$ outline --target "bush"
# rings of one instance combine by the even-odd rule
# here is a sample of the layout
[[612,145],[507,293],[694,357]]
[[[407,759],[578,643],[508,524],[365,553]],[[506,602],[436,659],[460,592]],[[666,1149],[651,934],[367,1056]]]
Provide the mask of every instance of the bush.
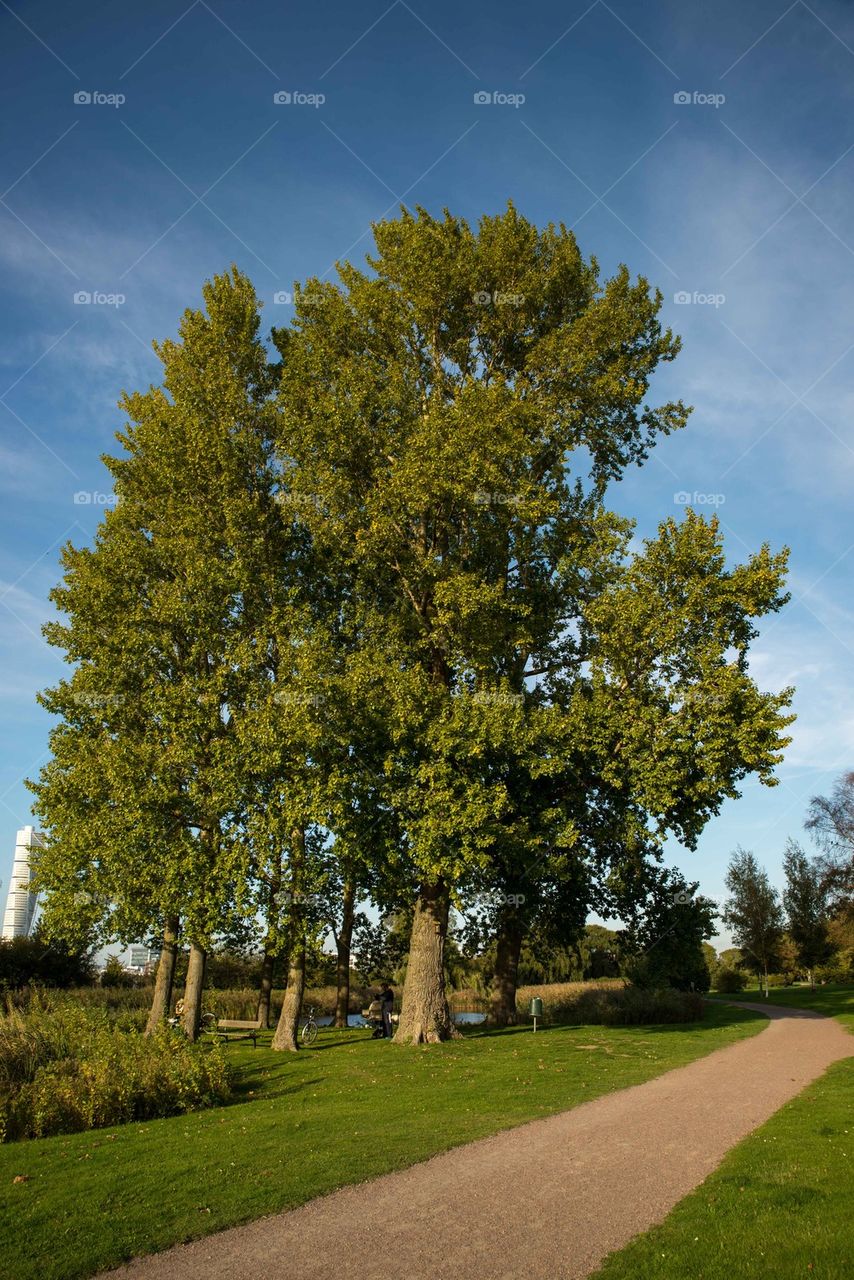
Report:
[[58,942],[47,943],[38,928],[32,936],[0,940],[0,988],[19,989],[30,983],[59,988],[78,986],[91,980],[93,971],[89,953]]
[[100,985],[104,988],[132,988],[134,984],[134,975],[125,970],[117,956],[109,956],[100,976]]
[[816,966],[813,971],[813,981],[820,983],[851,983],[854,979],[854,948],[844,947],[834,954],[825,964]]
[[623,974],[633,986],[659,990],[674,989],[704,993],[709,990],[711,983],[710,971],[700,945],[693,947],[679,946],[670,951],[659,952],[654,949],[651,954],[627,957],[623,966]]
[[540,987],[520,988],[517,994],[517,1011],[522,1018],[527,1018],[530,1000],[535,995],[543,999],[544,1015],[549,1021],[566,1024],[631,1025],[686,1022],[700,1020],[703,1016],[703,1000],[699,993],[677,991],[672,989],[647,989],[626,985],[623,981],[606,979],[595,983],[571,983]]
[[39,1137],[176,1114],[222,1103],[231,1093],[230,1070],[220,1047],[194,1045],[165,1026],[148,1039],[135,1030],[123,1030],[104,1012],[95,1012],[68,1003],[60,1006],[44,1003],[24,1013],[14,1009],[0,1019],[0,1139]]
[[[781,974],[769,974],[767,980],[769,988],[789,986],[793,985],[793,977],[787,974],[779,973]],[[764,986],[764,978],[760,981],[760,985]]]
[[741,971],[726,965],[720,965],[715,972],[714,981],[715,990],[721,993],[734,994],[742,991],[746,987],[747,981],[745,974]]

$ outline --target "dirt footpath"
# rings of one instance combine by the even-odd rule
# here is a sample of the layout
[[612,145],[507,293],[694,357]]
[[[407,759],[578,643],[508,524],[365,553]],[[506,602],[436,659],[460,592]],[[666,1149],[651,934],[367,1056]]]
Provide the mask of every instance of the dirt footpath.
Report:
[[756,1035],[642,1084],[456,1149],[397,1173],[344,1189],[295,1209],[136,1261],[109,1274],[115,1280],[425,1280],[568,1280],[587,1276],[605,1256],[661,1220],[719,1164],[724,1154],[836,1061],[854,1054],[854,1040],[838,1023],[811,1012],[749,1004],[769,1016],[771,1024]]

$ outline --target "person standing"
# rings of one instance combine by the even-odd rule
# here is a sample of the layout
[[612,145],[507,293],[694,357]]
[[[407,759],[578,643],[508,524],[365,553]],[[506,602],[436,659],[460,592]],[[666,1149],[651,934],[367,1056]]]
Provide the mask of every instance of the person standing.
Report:
[[387,982],[382,984],[382,989],[380,995],[382,1010],[383,1038],[391,1038],[392,1034],[392,1030],[391,1017],[395,998],[394,993]]

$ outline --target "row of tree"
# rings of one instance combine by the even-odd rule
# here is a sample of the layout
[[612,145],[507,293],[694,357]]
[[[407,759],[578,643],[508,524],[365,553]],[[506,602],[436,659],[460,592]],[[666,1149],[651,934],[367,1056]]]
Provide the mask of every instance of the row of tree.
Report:
[[364,270],[342,263],[338,283],[313,280],[295,290],[295,320],[264,345],[255,290],[237,268],[204,286],[204,309],[185,311],[177,339],[157,344],[163,384],[123,398],[122,454],[106,458],[118,502],[104,516],[92,546],[63,549],[64,579],[51,596],[61,615],[45,629],[72,669],[41,701],[60,720],[51,735],[52,758],[32,785],[48,842],[37,866],[48,930],[63,938],[94,929],[101,940],[160,936],[162,949],[150,1026],[162,1018],[170,1001],[178,944],[189,948],[184,1027],[197,1035],[206,957],[214,943],[263,927],[262,1018],[267,1015],[275,959],[287,958],[287,988],[273,1046],[295,1049],[308,946],[328,926],[334,934],[343,1014],[355,917],[362,900],[404,915],[410,937],[398,1041],[431,1042],[454,1034],[445,996],[445,953],[451,907],[462,907],[474,932],[495,946],[492,1004],[498,1022],[513,1018],[520,952],[527,936],[571,942],[591,910],[622,918],[650,966],[673,909],[695,914],[701,932],[708,907],[679,876],[660,868],[659,849],[669,835],[688,848],[747,774],[769,785],[785,744],[791,690],[761,692],[747,669],[758,620],[783,606],[786,555],[763,546],[743,564],[727,565],[718,522],[688,511],[636,545],[631,522],[605,505],[608,491],[689,415],[680,400],[652,407],[646,399],[652,374],[677,356],[680,341],[660,324],[661,294],[623,268],[606,280],[563,225],[538,229],[511,208],[476,225],[418,210],[374,226],[376,250]]
[[788,956],[813,984],[813,970],[828,963],[835,954],[849,951],[854,923],[854,771],[840,776],[829,797],[813,797],[805,825],[817,840],[820,852],[811,857],[796,840],[788,841],[783,860],[785,887],[780,894],[752,852],[739,849],[732,857],[725,877],[729,895],[722,914],[742,955],[742,964],[754,971],[767,996],[769,975],[786,968]]
[[94,969],[89,948],[65,944],[59,940],[49,941],[43,936],[43,932],[38,926],[32,935],[0,940],[0,991],[13,990],[29,985],[64,988],[86,985],[94,980]]

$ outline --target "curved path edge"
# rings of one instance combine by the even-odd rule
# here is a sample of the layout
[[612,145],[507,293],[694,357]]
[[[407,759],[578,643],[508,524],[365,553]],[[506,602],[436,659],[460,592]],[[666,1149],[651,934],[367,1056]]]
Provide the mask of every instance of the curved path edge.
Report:
[[648,1081],[449,1151],[404,1170],[344,1188],[294,1209],[139,1259],[104,1275],[116,1280],[292,1280],[397,1280],[582,1280],[608,1255],[660,1221],[717,1167],[727,1152],[838,1060],[854,1055],[854,1040],[839,1023],[811,1011],[738,1003],[765,1014],[771,1022],[758,1034]]

